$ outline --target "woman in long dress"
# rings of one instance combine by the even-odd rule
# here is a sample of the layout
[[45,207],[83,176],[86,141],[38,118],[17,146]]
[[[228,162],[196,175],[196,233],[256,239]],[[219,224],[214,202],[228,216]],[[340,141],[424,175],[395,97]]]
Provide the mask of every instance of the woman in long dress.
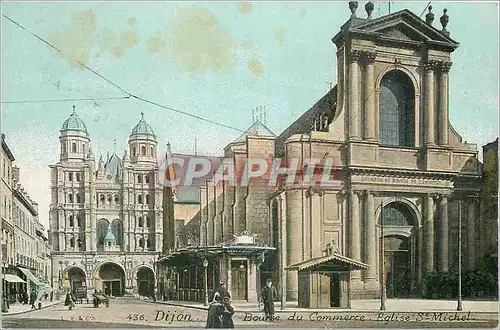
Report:
[[229,297],[225,297],[223,303],[224,309],[222,313],[222,328],[229,329],[234,328],[234,323],[232,319],[232,317],[234,313],[234,309],[231,305]]
[[224,308],[224,306],[221,302],[221,298],[220,294],[216,292],[213,300],[210,304],[207,315],[207,319],[206,328],[221,328],[222,326],[222,316]]
[[74,306],[73,299],[70,293],[71,292],[67,292],[65,299],[65,306],[68,306],[70,311]]

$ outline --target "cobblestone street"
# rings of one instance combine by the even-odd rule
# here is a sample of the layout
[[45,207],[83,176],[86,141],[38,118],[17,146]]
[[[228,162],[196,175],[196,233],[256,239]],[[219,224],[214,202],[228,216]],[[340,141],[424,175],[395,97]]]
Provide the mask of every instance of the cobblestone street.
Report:
[[[162,327],[177,328],[181,327],[192,328],[205,328],[206,311],[198,308],[192,308],[180,306],[172,306],[136,300],[112,300],[109,309],[104,306],[96,308],[86,304],[78,305],[70,311],[61,304],[41,310],[10,316],[3,316],[3,328],[151,328]],[[437,320],[432,320],[432,315],[427,320],[423,319],[418,322],[414,320],[404,320],[409,314],[401,313],[386,313],[387,315],[391,314],[391,321],[377,320],[377,312],[336,312],[332,310],[328,313],[317,312],[312,319],[308,316],[315,311],[278,313],[279,319],[272,321],[264,321],[262,313],[237,311],[233,317],[236,328],[251,328],[255,327],[278,328],[355,328],[378,327],[400,328],[443,327],[495,327],[499,321],[477,317],[474,313],[468,321],[461,322],[450,321],[451,311],[447,319]],[[295,315],[295,319],[289,319],[291,315]]]

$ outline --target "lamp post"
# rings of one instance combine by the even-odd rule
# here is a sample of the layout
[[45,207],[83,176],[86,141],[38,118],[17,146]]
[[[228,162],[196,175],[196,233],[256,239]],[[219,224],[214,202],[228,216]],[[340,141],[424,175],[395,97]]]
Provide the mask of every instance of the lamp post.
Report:
[[462,311],[462,297],[461,286],[462,260],[462,237],[461,233],[462,221],[462,205],[460,201],[458,203],[458,292],[457,311]]
[[204,283],[205,295],[204,306],[208,306],[208,277],[207,273],[208,263],[207,259],[205,258],[203,262],[204,272]]

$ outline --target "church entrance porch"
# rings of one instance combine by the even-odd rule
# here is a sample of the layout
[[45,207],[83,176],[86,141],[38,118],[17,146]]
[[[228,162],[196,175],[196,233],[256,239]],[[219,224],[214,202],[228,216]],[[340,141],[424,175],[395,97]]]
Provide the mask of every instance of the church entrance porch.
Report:
[[94,272],[94,286],[96,290],[100,291],[104,294],[108,296],[117,297],[123,296],[125,291],[125,273],[123,269],[117,264],[112,262],[106,262],[98,267]]
[[155,277],[153,270],[148,267],[140,267],[137,273],[137,281],[138,293],[140,296],[144,296],[151,297],[154,295]]
[[81,268],[77,267],[71,267],[64,272],[64,288],[68,291],[75,295],[81,295],[84,291],[86,295],[87,288],[86,281],[86,276],[84,272]]

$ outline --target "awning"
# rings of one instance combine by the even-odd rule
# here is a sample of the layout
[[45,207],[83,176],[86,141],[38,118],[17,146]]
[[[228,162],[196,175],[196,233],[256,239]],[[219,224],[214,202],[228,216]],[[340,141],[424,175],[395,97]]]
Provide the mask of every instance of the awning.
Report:
[[44,284],[37,278],[27,269],[19,267],[19,269],[22,273],[26,275],[27,279],[31,281],[37,286],[43,286]]
[[348,271],[355,270],[368,269],[369,265],[359,262],[335,253],[330,255],[314,258],[295,264],[285,268],[285,269],[289,270],[298,271],[304,271],[304,270],[316,272],[341,271]]
[[10,274],[3,274],[3,280],[4,278],[7,282],[14,283],[25,283],[25,281],[21,279],[21,278],[16,275]]

